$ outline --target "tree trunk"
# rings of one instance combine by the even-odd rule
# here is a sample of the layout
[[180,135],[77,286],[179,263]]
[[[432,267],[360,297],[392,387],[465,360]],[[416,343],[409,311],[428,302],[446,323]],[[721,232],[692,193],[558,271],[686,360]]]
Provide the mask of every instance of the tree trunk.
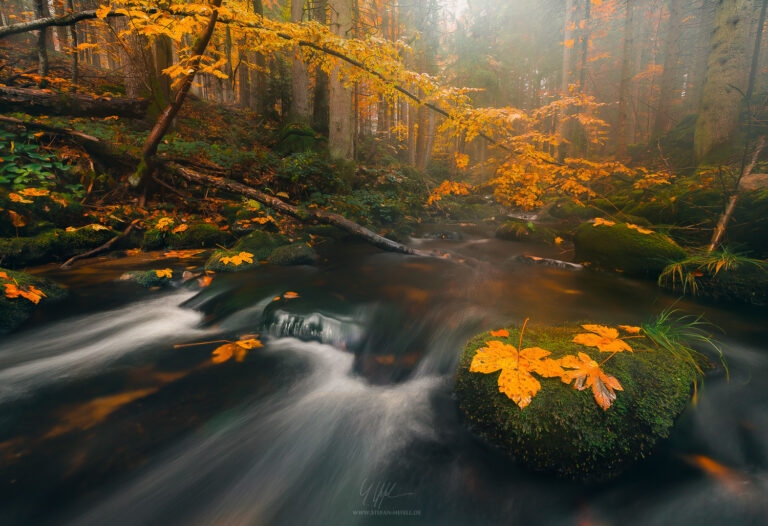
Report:
[[[291,106],[289,117],[293,122],[308,123],[310,118],[309,89],[309,77],[306,64],[295,55],[292,59],[292,73]],[[303,18],[304,4],[304,0],[291,0],[291,22],[297,23],[301,23]]]
[[250,68],[247,64],[248,60],[248,57],[244,41],[238,48],[239,55],[238,78],[239,91],[238,100],[239,106],[243,108],[249,108],[251,101]]
[[223,0],[210,0],[209,5],[211,12],[208,22],[202,34],[198,36],[193,44],[190,54],[194,58],[190,61],[187,72],[181,80],[173,99],[172,103],[168,105],[158,119],[155,125],[149,134],[142,150],[142,160],[136,172],[128,181],[135,187],[145,187],[154,170],[154,158],[159,144],[182,105],[196,74],[200,67],[201,58],[205,51],[212,35],[218,18],[218,10]]
[[706,79],[703,90],[699,114],[695,127],[694,146],[696,156],[700,161],[719,146],[727,149],[737,127],[747,80],[747,39],[750,26],[749,8],[751,3],[749,0],[718,0],[715,15],[715,23],[711,41]]
[[[47,78],[49,68],[48,47],[49,34],[50,30],[46,27],[39,30],[36,46],[36,50],[38,57],[38,75],[39,77],[38,84],[40,88],[44,88],[48,85]],[[49,17],[47,0],[35,0],[35,17],[39,19]]]
[[[336,65],[330,76],[329,104],[330,108],[329,142],[329,149],[331,158],[353,160],[354,136],[353,95],[352,90],[346,87],[340,74],[340,66]],[[352,29],[352,0],[330,0],[330,29],[336,35],[342,38],[348,38]]]
[[165,35],[157,35],[155,38],[154,48],[155,52],[154,60],[156,73],[156,83],[159,95],[162,99],[163,106],[167,105],[171,99],[171,80],[169,76],[163,73],[163,70],[173,65],[173,44],[171,39]]
[[631,65],[632,61],[631,57],[633,48],[633,29],[634,8],[632,0],[625,0],[625,12],[624,37],[622,51],[622,57],[620,79],[618,109],[618,118],[617,127],[615,133],[617,142],[616,145],[616,156],[620,159],[626,158],[626,151],[628,132],[627,128],[628,116],[629,93],[632,75]]
[[[69,31],[71,40],[72,72],[72,90],[74,93],[77,89],[77,85],[79,81],[79,53],[77,49],[78,43],[78,35],[76,25],[69,26]],[[74,13],[74,9],[73,0],[67,0],[67,6],[71,14]]]
[[680,52],[681,25],[683,16],[682,7],[682,0],[668,0],[669,16],[665,45],[663,71],[660,83],[659,102],[656,112],[653,132],[653,136],[659,137],[669,130],[671,120],[670,116],[677,93],[676,85],[678,80],[678,63]]
[[104,97],[96,97],[80,94],[72,94],[66,95],[54,92],[41,90],[0,86],[0,112],[23,111],[29,114],[91,116],[97,117],[116,116],[134,118],[144,118],[149,101],[145,99],[128,99]]

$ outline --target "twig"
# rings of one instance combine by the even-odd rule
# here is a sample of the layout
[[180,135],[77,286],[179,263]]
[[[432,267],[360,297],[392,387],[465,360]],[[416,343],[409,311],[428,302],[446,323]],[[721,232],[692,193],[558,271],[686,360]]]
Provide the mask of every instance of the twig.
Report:
[[80,259],[87,258],[104,251],[110,248],[114,243],[128,235],[136,223],[140,222],[140,219],[134,219],[125,230],[102,245],[87,252],[74,256],[61,265],[60,268],[64,269],[70,267],[72,263]]

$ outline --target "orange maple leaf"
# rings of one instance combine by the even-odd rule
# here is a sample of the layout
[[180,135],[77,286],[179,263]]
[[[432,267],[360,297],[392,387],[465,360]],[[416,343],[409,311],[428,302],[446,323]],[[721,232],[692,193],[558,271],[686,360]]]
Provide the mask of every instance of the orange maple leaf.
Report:
[[497,337],[507,337],[509,336],[509,332],[505,329],[501,329],[501,330],[494,331],[490,331],[490,335]]
[[606,352],[613,353],[626,351],[633,352],[633,350],[626,342],[619,338],[619,334],[616,329],[600,325],[581,325],[584,329],[591,332],[578,334],[573,338],[573,342],[592,347],[596,347],[602,352]]
[[631,334],[639,334],[642,329],[641,327],[624,325],[618,325],[618,328],[623,330]]
[[172,271],[169,267],[165,269],[159,270],[155,270],[157,277],[161,278],[163,277],[168,278],[172,278]]
[[522,409],[528,405],[541,388],[541,383],[530,373],[535,373],[543,377],[562,377],[564,371],[557,361],[547,357],[552,353],[539,347],[525,348],[520,351],[512,345],[506,344],[496,340],[486,341],[486,347],[479,348],[470,365],[470,371],[488,374],[501,370],[498,380],[499,391],[505,394],[511,399]]
[[614,226],[616,222],[600,218],[595,218],[593,222],[593,227],[596,227],[601,225],[608,226]]
[[186,224],[182,224],[178,226],[170,231],[174,234],[180,233],[185,231],[188,229],[188,225]]
[[642,234],[652,234],[653,230],[646,229],[637,225],[628,223],[626,225],[628,229],[633,229],[637,231]]
[[223,363],[234,357],[237,362],[241,362],[243,361],[248,350],[263,346],[259,339],[252,338],[228,343],[217,348],[213,352],[212,363]]
[[569,384],[574,381],[573,387],[579,390],[583,390],[591,387],[595,400],[603,410],[607,410],[616,398],[615,390],[624,390],[615,377],[608,375],[601,370],[599,364],[590,357],[584,353],[578,353],[578,357],[571,355],[567,355],[559,360],[559,366],[572,370],[565,371],[561,377],[563,382]]
[[253,263],[253,254],[244,251],[232,256],[225,256],[221,258],[221,262],[225,264],[231,264],[235,266],[238,266],[244,262]]
[[30,285],[25,289],[13,283],[4,283],[5,291],[5,296],[12,299],[18,297],[22,297],[36,304],[38,304],[42,297],[47,297],[42,291],[31,285]]

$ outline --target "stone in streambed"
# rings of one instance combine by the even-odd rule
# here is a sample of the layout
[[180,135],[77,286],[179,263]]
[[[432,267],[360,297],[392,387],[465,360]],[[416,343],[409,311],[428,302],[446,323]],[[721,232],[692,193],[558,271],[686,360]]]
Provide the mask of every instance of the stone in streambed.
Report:
[[[591,388],[580,391],[556,378],[538,378],[542,387],[523,410],[499,390],[498,383],[499,372],[488,374],[468,371],[477,350],[489,340],[499,340],[517,347],[520,328],[508,327],[509,337],[494,337],[489,332],[478,335],[468,342],[462,353],[457,373],[455,390],[460,408],[468,424],[477,435],[497,447],[506,455],[528,468],[553,473],[566,478],[586,480],[604,480],[619,474],[632,464],[650,454],[657,442],[668,437],[675,420],[686,407],[691,395],[695,372],[690,366],[661,349],[618,353],[601,367],[604,372],[617,378],[623,388],[606,411],[595,402]],[[582,352],[599,362],[609,355],[573,342],[574,335],[585,332],[581,327],[529,327],[524,332],[523,347],[540,347],[549,351],[553,359]],[[632,343],[636,349],[649,349],[649,343]]]
[[[39,305],[59,301],[67,296],[67,290],[50,280],[0,267],[0,334],[5,334],[15,329],[30,317]],[[7,297],[5,284],[12,284],[19,288],[28,290],[29,286],[33,286],[44,294],[36,304],[28,299],[20,296],[13,298]]]

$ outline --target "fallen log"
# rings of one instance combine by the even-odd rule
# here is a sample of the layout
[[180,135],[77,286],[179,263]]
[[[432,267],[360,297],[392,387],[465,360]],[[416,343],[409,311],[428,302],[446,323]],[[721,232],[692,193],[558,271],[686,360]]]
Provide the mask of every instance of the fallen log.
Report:
[[82,259],[88,258],[105,251],[112,247],[117,241],[127,236],[133,228],[141,219],[134,219],[123,232],[115,236],[102,245],[91,250],[74,256],[61,265],[60,268],[63,269],[69,268],[75,261]]
[[305,222],[310,221],[334,226],[368,242],[373,245],[384,250],[406,254],[425,256],[433,256],[431,254],[411,248],[386,238],[338,214],[322,210],[302,208],[286,203],[280,199],[250,187],[223,177],[218,177],[202,173],[176,163],[165,163],[165,167],[190,182],[199,185],[217,188],[246,196],[280,212]]
[[86,116],[93,117],[104,117],[113,116],[133,118],[144,118],[150,101],[143,99],[115,98],[102,96],[97,97],[81,94],[55,92],[46,90],[0,86],[0,112],[21,112],[29,114]]

